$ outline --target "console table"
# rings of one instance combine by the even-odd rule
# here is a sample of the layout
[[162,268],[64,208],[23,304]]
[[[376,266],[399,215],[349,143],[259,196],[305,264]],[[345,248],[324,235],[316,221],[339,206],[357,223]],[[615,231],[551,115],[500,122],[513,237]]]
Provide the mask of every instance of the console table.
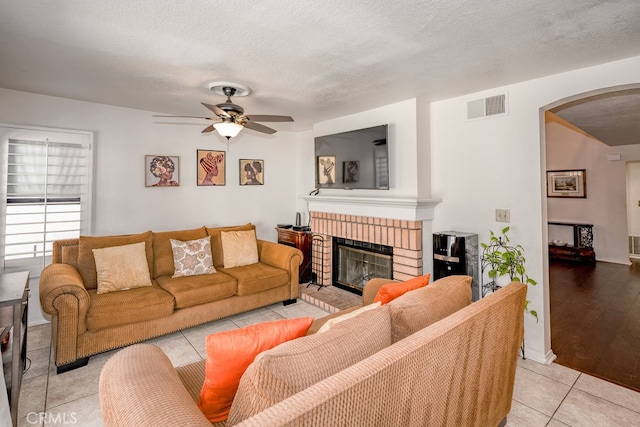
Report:
[[593,224],[577,223],[553,221],[549,221],[548,225],[565,226],[573,227],[573,243],[565,246],[549,244],[549,253],[550,259],[565,260],[589,263],[594,263],[596,255],[593,246]]
[[27,322],[29,289],[28,285],[29,277],[29,272],[0,274],[0,331],[1,329],[0,340],[3,340],[10,333],[6,353],[2,355],[3,367],[13,426],[17,426],[18,403],[22,378],[26,363],[27,341]]
[[303,261],[299,268],[299,283],[301,284],[310,282],[312,279],[311,275],[312,271],[312,233],[304,231],[297,231],[290,229],[276,228],[278,235],[278,243],[294,247],[302,251],[303,255]]

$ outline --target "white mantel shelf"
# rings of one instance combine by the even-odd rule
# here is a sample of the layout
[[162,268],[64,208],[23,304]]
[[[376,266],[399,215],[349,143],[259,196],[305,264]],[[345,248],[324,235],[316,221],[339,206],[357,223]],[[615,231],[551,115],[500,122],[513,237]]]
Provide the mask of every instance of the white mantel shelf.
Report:
[[302,196],[301,198],[307,201],[309,211],[316,212],[323,212],[352,215],[356,215],[416,221],[432,220],[435,206],[442,201],[439,199],[426,199],[382,197],[341,196],[325,195],[318,195],[314,196]]

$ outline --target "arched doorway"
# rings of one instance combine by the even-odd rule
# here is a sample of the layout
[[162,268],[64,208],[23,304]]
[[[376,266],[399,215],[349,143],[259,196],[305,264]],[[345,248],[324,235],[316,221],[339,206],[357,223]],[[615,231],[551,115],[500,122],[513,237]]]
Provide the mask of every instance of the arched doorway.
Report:
[[[593,223],[594,246],[598,261],[595,266],[549,262],[549,286],[551,345],[558,363],[640,391],[640,381],[630,370],[639,363],[640,341],[634,333],[634,314],[640,307],[640,268],[630,266],[628,244],[626,176],[626,162],[640,160],[640,145],[628,144],[626,139],[621,145],[608,145],[572,122],[552,119],[545,121],[544,144],[546,170],[566,170],[585,169],[587,198],[582,199],[560,198],[547,198],[544,202],[548,221],[563,221]],[[599,90],[564,99],[545,107],[542,111],[561,112],[564,106],[583,105],[591,101],[626,95],[640,98],[640,86],[627,86]],[[550,227],[547,230],[547,241],[557,240],[572,241],[572,237]],[[615,108],[602,112],[601,121],[616,113]],[[634,140],[640,142],[640,131]],[[626,110],[618,113],[625,116]]]

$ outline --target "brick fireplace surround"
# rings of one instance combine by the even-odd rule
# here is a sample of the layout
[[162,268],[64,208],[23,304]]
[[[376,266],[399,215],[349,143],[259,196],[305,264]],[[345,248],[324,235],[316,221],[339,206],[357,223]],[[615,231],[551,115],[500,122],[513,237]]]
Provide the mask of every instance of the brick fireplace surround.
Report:
[[[310,214],[312,233],[323,236],[324,240],[322,247],[323,272],[314,268],[314,272],[318,275],[318,282],[324,285],[332,285],[332,267],[331,263],[332,251],[332,237],[337,237],[390,246],[393,248],[393,279],[406,280],[423,274],[423,221],[415,221],[321,212],[311,212]],[[317,246],[313,253],[314,260],[313,265],[318,267],[320,256]]]

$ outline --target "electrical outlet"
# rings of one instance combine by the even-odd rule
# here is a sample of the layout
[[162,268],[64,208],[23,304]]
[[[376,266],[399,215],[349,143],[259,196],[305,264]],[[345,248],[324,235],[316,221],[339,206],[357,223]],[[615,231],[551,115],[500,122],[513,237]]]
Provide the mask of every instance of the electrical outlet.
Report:
[[496,222],[510,222],[510,210],[506,209],[496,209]]

